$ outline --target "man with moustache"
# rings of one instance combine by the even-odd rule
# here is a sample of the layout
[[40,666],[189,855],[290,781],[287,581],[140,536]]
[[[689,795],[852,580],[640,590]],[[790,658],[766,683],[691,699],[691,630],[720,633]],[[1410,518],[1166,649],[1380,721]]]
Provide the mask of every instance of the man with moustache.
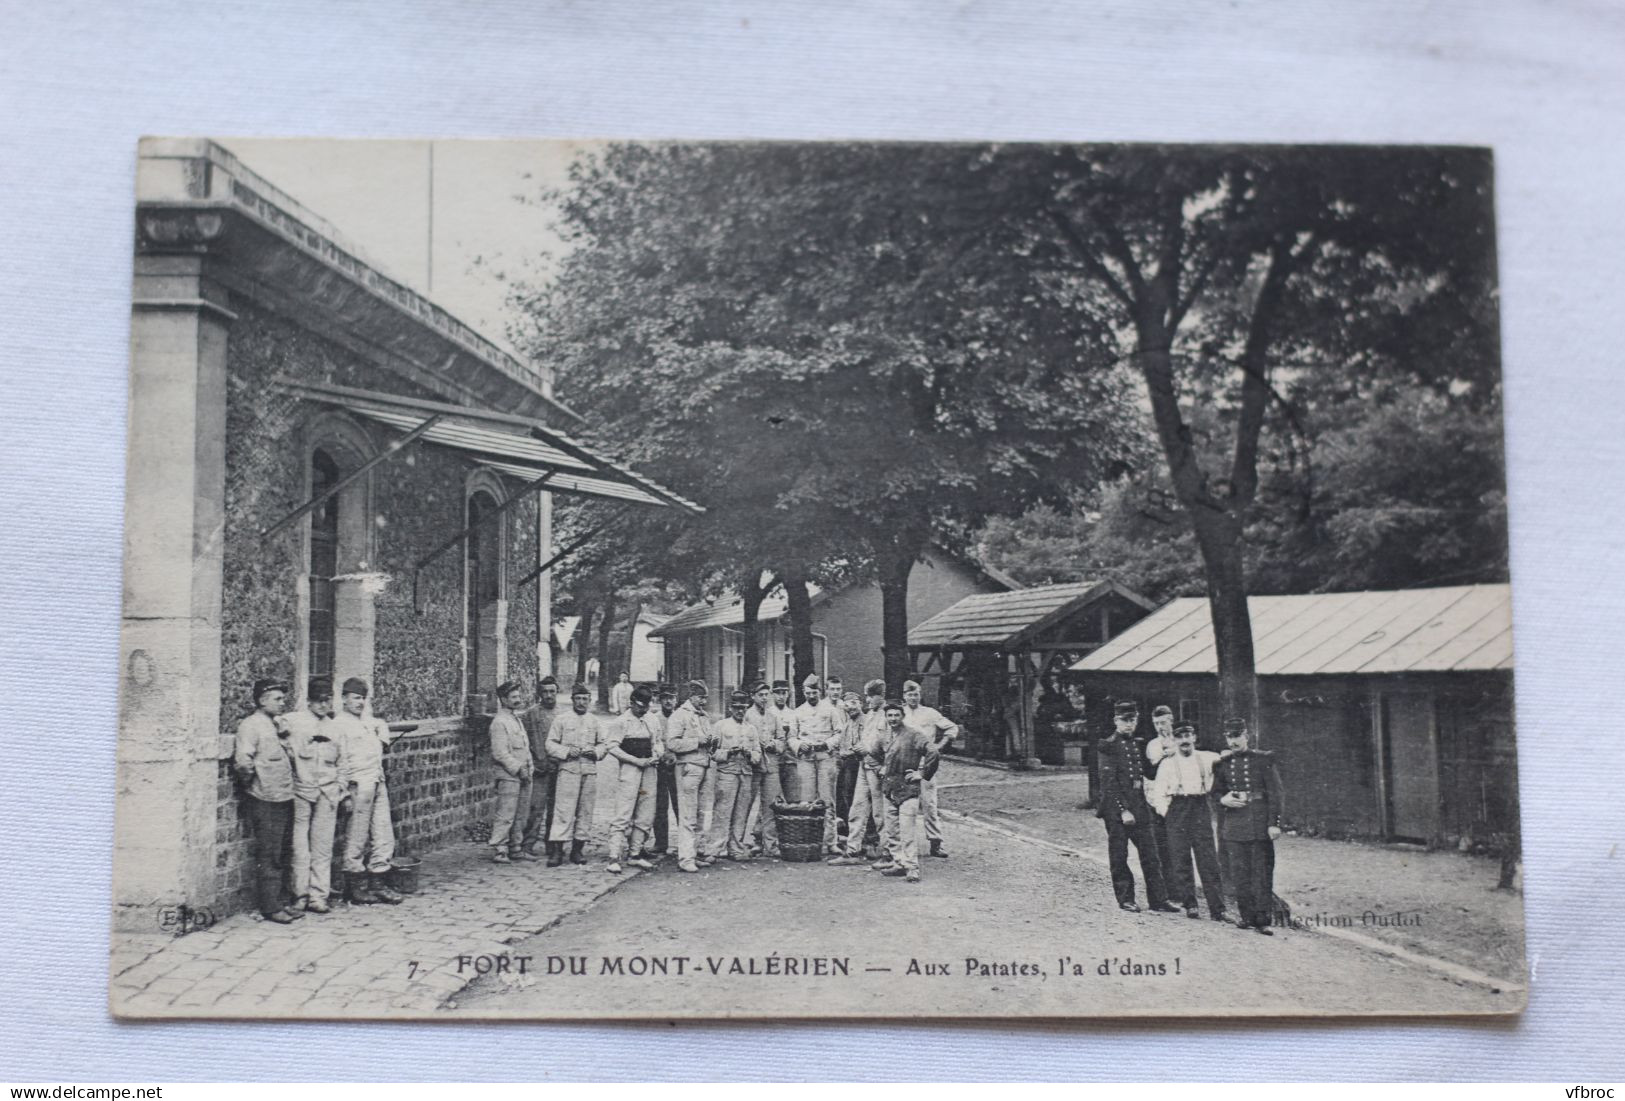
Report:
[[1246,719],[1235,716],[1224,720],[1224,733],[1227,749],[1215,768],[1213,790],[1219,794],[1219,839],[1225,855],[1225,866],[1232,882],[1238,908],[1237,927],[1272,936],[1274,841],[1281,837],[1282,793],[1277,769],[1269,752],[1250,748]]
[[789,744],[798,759],[799,795],[802,802],[822,801],[825,805],[822,855],[835,855],[835,792],[836,766],[834,755],[841,723],[834,706],[822,699],[819,678],[810,674],[803,682],[804,703],[795,711],[797,730]]
[[1196,749],[1197,732],[1195,722],[1181,719],[1171,727],[1176,748],[1173,755],[1161,759],[1147,799],[1166,823],[1169,851],[1164,870],[1170,895],[1184,907],[1187,918],[1199,919],[1192,866],[1193,855],[1211,920],[1226,920],[1221,880],[1209,804],[1219,754]]
[[923,831],[920,785],[931,778],[938,769],[939,759],[934,740],[926,733],[905,723],[903,701],[887,700],[883,706],[888,729],[888,739],[882,771],[881,783],[887,803],[886,815],[896,818],[894,862],[891,867],[881,869],[882,875],[890,877],[904,877],[908,883],[920,883],[919,844]]
[[770,686],[765,682],[757,682],[752,691],[751,704],[745,713],[745,721],[754,727],[761,756],[756,775],[757,811],[756,840],[759,851],[769,857],[778,857],[779,851],[776,818],[772,809],[774,803],[783,798],[779,764],[789,753],[783,727],[773,711]]
[[716,745],[712,752],[716,792],[713,817],[715,832],[711,850],[733,861],[741,861],[750,859],[748,824],[755,783],[755,774],[763,758],[756,727],[745,720],[751,698],[742,692],[733,692],[729,698],[728,715],[714,726]]
[[[669,835],[671,818],[677,813],[675,756],[667,748],[656,764],[657,787],[652,848],[646,847],[641,856],[645,859],[655,859],[670,852]],[[676,686],[663,683],[657,686],[656,694],[659,712],[657,716],[663,739],[678,703]]]
[[618,874],[622,871],[621,861],[629,851],[632,855],[626,863],[649,871],[655,866],[640,853],[652,830],[656,796],[656,762],[664,754],[662,718],[651,712],[652,693],[646,686],[637,686],[630,692],[626,713],[612,726],[607,753],[618,762],[614,815],[610,827],[608,872]]
[[1144,879],[1149,910],[1160,912],[1179,912],[1166,901],[1161,865],[1151,833],[1151,810],[1145,796],[1143,747],[1134,739],[1139,716],[1137,703],[1125,699],[1114,706],[1114,732],[1100,743],[1101,796],[1095,813],[1102,819],[1108,836],[1108,855],[1114,892],[1121,910],[1139,912],[1135,899],[1135,883],[1126,855],[1131,841],[1136,849]]
[[523,836],[529,818],[533,789],[534,763],[531,754],[528,733],[518,715],[526,705],[523,684],[509,680],[496,688],[500,707],[492,718],[489,730],[491,756],[496,769],[495,781],[497,802],[489,843],[493,850],[493,862],[504,864],[512,860],[533,861],[537,858],[523,849]]
[[547,753],[559,766],[554,815],[549,833],[547,867],[559,867],[564,861],[564,844],[570,842],[569,860],[573,864],[587,864],[583,851],[592,829],[598,764],[607,751],[603,730],[596,717],[589,713],[591,693],[586,684],[578,683],[571,688],[572,711],[558,716],[552,724],[546,746]]
[[[906,724],[926,734],[932,739],[934,751],[940,755],[958,734],[959,728],[936,709],[922,704],[922,687],[917,680],[905,680],[902,700],[905,710],[904,720]],[[948,854],[944,846],[938,809],[935,780],[928,776],[921,784],[922,793],[920,799],[925,835],[929,845],[929,856],[947,859]]]
[[864,686],[870,709],[858,718],[852,750],[859,767],[845,835],[844,852],[828,861],[831,865],[859,866],[866,863],[864,853],[871,829],[878,838],[885,820],[885,802],[881,784],[887,740],[887,727],[884,703],[884,681],[873,680]]
[[316,676],[307,683],[306,708],[284,716],[290,733],[294,786],[292,859],[292,889],[296,906],[319,915],[329,913],[334,836],[339,807],[347,792],[340,774],[343,760],[340,745],[332,738],[333,692],[330,678]]
[[709,851],[708,818],[714,799],[715,784],[711,755],[717,743],[706,714],[708,687],[697,679],[686,686],[687,700],[673,712],[666,730],[666,749],[675,756],[677,774],[678,834],[678,867],[681,872],[696,873],[701,865],[708,866],[715,861]]
[[287,685],[278,680],[263,677],[254,683],[251,694],[255,709],[239,723],[235,734],[233,768],[243,786],[254,831],[255,886],[258,906],[264,919],[285,926],[304,916],[302,912],[287,908],[285,892],[286,871],[285,854],[293,818],[294,784],[290,730],[281,716],[286,706]]
[[779,740],[785,744],[786,752],[782,754],[779,764],[780,769],[781,791],[786,802],[794,803],[803,801],[799,780],[798,760],[793,751],[789,750],[789,741],[796,736],[798,728],[795,708],[789,703],[790,685],[787,680],[775,680],[772,685],[772,711],[780,726]]
[[388,793],[383,766],[383,752],[396,737],[382,720],[366,713],[370,688],[364,679],[352,676],[343,682],[341,694],[342,710],[333,717],[333,731],[344,760],[343,772],[352,806],[349,816],[343,865],[348,902],[364,904],[379,903],[397,906],[403,899],[387,883],[395,845]]
[[556,801],[557,763],[546,752],[546,742],[553,721],[559,713],[557,707],[559,687],[554,675],[546,675],[537,684],[537,704],[520,715],[527,735],[533,766],[532,793],[523,838],[525,852],[534,858],[546,842]]
[[[1157,705],[1152,712],[1153,733],[1144,745],[1146,764],[1145,786],[1149,802],[1151,787],[1161,762],[1177,753],[1177,744],[1174,732],[1175,722],[1172,709],[1166,705]],[[1164,871],[1165,885],[1170,885],[1168,881],[1171,853],[1164,817],[1152,804],[1152,839],[1157,848],[1159,861]]]

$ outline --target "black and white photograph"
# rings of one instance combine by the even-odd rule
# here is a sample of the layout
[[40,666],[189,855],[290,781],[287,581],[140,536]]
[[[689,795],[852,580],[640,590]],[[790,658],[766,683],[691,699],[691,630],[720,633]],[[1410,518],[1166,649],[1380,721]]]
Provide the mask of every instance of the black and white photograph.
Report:
[[521,141],[151,137],[137,152],[109,996],[116,1017],[428,1020],[1516,1016],[1527,999],[1493,153],[1483,146],[842,141]]

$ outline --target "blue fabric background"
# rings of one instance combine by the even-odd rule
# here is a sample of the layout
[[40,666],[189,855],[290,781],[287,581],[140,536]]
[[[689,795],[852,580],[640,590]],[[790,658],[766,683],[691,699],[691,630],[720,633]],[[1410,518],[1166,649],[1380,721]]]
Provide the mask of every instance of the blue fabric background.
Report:
[[[1625,261],[1619,182],[1625,175],[1625,18],[1618,7],[1583,3],[976,3],[631,5],[548,3],[105,3],[0,4],[0,406],[0,1052],[0,1073],[16,1081],[456,1078],[1131,1078],[1158,1077],[1620,1079],[1622,859],[1619,706],[1625,453],[1617,328]],[[143,135],[836,137],[1457,142],[1497,148],[1531,999],[1522,1022],[762,1026],[117,1025],[105,1013],[134,143]]]

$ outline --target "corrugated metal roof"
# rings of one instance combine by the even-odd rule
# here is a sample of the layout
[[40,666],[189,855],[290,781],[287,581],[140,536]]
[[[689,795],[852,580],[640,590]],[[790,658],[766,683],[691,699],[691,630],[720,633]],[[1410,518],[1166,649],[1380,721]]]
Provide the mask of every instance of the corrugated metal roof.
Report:
[[[1256,670],[1259,675],[1369,674],[1510,669],[1513,662],[1510,585],[1498,584],[1429,589],[1252,597],[1248,601],[1254,640]],[[1071,670],[1215,675],[1217,666],[1208,601],[1204,598],[1182,598],[1171,602],[1072,666]]]
[[325,384],[279,379],[278,384],[300,396],[341,406],[351,412],[400,431],[411,431],[436,412],[443,418],[420,436],[425,443],[458,449],[499,472],[532,481],[549,473],[548,490],[664,507],[673,505],[698,514],[704,508],[584,445],[572,437],[532,419],[497,412]]
[[1131,592],[1108,581],[1087,581],[1072,583],[1038,586],[1002,593],[970,595],[910,630],[908,640],[909,647],[985,647],[1006,648],[1018,645],[1023,637],[1069,615],[1090,601],[1109,592],[1117,592],[1147,607],[1148,603]]

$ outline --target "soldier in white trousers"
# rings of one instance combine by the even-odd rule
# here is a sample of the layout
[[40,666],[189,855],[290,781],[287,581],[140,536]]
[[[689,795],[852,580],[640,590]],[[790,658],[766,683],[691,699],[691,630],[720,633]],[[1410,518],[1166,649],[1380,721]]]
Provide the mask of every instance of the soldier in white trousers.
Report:
[[[907,680],[903,686],[904,724],[919,731],[930,739],[934,753],[940,754],[958,733],[959,728],[934,708],[922,705],[922,687],[916,680]],[[924,833],[929,845],[928,855],[946,859],[948,854],[944,846],[938,809],[936,782],[928,776],[921,784],[920,806],[924,824]]]
[[554,814],[549,836],[547,866],[556,867],[564,863],[564,843],[570,842],[570,863],[587,864],[582,851],[591,834],[598,763],[607,753],[603,731],[596,717],[589,714],[590,690],[584,683],[572,687],[572,711],[556,718],[550,728],[546,744],[548,756],[559,763]]
[[834,756],[843,719],[832,704],[822,698],[819,679],[809,674],[803,684],[804,703],[795,710],[797,729],[789,744],[797,759],[799,796],[802,802],[823,801],[826,805],[822,847],[824,855],[834,855],[836,832],[835,819],[837,764]]
[[637,686],[630,693],[626,713],[613,725],[608,740],[607,754],[619,763],[614,812],[610,828],[608,873],[622,872],[622,862],[650,871],[655,865],[640,854],[652,835],[657,791],[657,762],[664,753],[664,717],[650,712],[654,694],[645,686]]
[[729,699],[728,715],[713,727],[717,745],[712,752],[713,770],[715,776],[714,837],[711,850],[733,861],[749,860],[749,813],[755,793],[755,777],[763,757],[756,727],[745,720],[750,700],[744,692],[733,692]]
[[707,687],[702,681],[690,681],[686,689],[687,698],[668,719],[666,731],[666,749],[675,758],[678,804],[678,866],[680,871],[692,873],[715,862],[708,848],[715,789],[711,754],[718,744],[706,715]]
[[331,867],[338,808],[347,791],[340,772],[343,766],[342,749],[332,736],[333,692],[330,678],[314,677],[308,683],[305,709],[283,716],[289,730],[294,786],[292,852],[292,887],[296,904],[313,913],[324,914],[330,912]]
[[878,836],[884,837],[885,809],[887,804],[882,791],[882,776],[888,732],[884,704],[884,681],[873,680],[864,686],[870,708],[861,716],[852,750],[857,759],[857,775],[848,815],[845,852],[827,861],[833,865],[864,865],[864,842],[872,822]]

